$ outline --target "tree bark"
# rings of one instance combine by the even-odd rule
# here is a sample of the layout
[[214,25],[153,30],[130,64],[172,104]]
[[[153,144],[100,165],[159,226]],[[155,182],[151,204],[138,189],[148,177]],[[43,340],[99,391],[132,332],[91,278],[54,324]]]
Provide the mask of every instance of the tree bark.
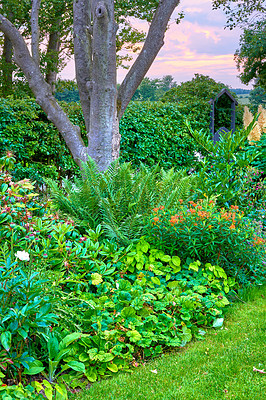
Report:
[[117,27],[114,16],[114,0],[92,0],[93,25],[92,58],[93,62],[92,75],[92,86],[90,104],[90,119],[89,140],[88,153],[96,162],[101,170],[105,170],[109,166],[113,159],[113,151],[112,147],[113,141],[113,127],[116,126],[116,100],[117,96],[116,81],[116,35]]
[[[49,36],[49,40],[46,54],[47,56],[46,80],[46,81],[51,87],[52,93],[56,92],[55,91],[55,87],[57,75],[57,71],[59,55],[60,45],[60,31],[58,30],[58,31],[50,33]],[[60,22],[58,20],[58,28],[60,27]]]
[[92,86],[92,27],[91,2],[87,0],[74,0],[73,5],[73,13],[74,47],[76,78],[79,91],[81,105],[85,122],[86,130],[89,135],[90,127],[90,101]]
[[87,150],[80,135],[80,128],[72,124],[63,109],[60,107],[52,93],[50,86],[45,81],[40,71],[39,67],[30,55],[27,45],[17,29],[4,16],[0,14],[0,28],[9,38],[13,45],[14,51],[14,61],[22,70],[28,82],[30,87],[36,98],[37,103],[39,104],[46,114],[48,119],[52,121],[59,131],[64,139],[74,159],[78,165],[81,165],[81,161],[87,161]]
[[2,58],[2,96],[5,97],[12,94],[13,93],[12,86],[13,80],[12,82],[13,65],[12,61],[13,49],[12,43],[6,34],[5,36],[4,34],[4,40]]
[[40,59],[39,44],[40,40],[39,19],[39,12],[41,0],[32,0],[31,19],[31,29],[32,37],[31,41],[32,57],[33,59],[36,63],[38,66],[40,63]]

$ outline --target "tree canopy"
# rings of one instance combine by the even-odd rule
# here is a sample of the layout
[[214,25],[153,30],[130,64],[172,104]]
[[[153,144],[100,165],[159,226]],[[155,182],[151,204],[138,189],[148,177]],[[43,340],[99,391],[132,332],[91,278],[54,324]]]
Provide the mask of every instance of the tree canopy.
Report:
[[222,8],[225,13],[227,20],[226,26],[232,29],[238,26],[245,28],[250,27],[254,23],[265,20],[266,5],[265,7],[265,0],[213,0],[213,9]]
[[243,83],[247,84],[253,80],[255,80],[255,83],[259,85],[264,88],[266,87],[266,31],[265,22],[258,23],[250,29],[245,29],[240,39],[240,45],[239,49],[235,52],[235,59],[237,63],[237,66],[240,72],[240,78]]

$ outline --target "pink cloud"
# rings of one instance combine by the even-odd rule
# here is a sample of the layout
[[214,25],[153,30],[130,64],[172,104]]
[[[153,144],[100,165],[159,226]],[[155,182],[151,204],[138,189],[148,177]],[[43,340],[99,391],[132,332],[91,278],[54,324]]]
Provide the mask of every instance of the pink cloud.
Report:
[[[208,75],[217,80],[221,81],[234,87],[245,87],[237,77],[238,73],[234,59],[234,53],[237,48],[240,34],[240,30],[224,30],[225,18],[221,10],[212,11],[212,0],[183,0],[170,22],[168,31],[165,36],[165,43],[147,74],[150,78],[161,77],[170,73],[178,83],[192,78],[196,72],[197,73]],[[71,61],[61,74],[64,78],[73,79],[75,75],[73,61]],[[148,31],[148,24],[144,22],[132,19],[131,21],[133,26],[144,31]],[[178,25],[173,21],[182,8],[185,12],[185,18]],[[127,72],[120,68],[118,71],[118,81],[121,82]],[[132,54],[134,60],[137,54]]]

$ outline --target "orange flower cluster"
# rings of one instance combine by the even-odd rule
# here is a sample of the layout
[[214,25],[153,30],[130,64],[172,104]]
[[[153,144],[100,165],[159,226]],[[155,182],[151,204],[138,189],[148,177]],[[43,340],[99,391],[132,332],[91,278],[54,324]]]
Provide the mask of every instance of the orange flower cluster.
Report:
[[159,206],[161,207],[154,208],[153,211],[154,212],[156,213],[160,210],[164,210],[165,207],[163,206]]
[[198,217],[200,217],[202,219],[208,218],[210,217],[210,213],[209,213],[205,211],[201,211],[201,210],[197,212]]
[[171,215],[170,223],[172,226],[179,223],[179,222],[183,222],[184,221],[184,217],[182,215],[176,214],[172,216]]
[[153,224],[157,224],[155,223],[159,221],[159,218],[158,217],[154,217],[153,220]]
[[234,224],[235,220],[236,214],[235,212],[222,212],[221,215],[222,218],[229,221],[232,220]]
[[254,244],[255,245],[265,244],[266,242],[266,240],[260,237],[256,236],[253,238]]

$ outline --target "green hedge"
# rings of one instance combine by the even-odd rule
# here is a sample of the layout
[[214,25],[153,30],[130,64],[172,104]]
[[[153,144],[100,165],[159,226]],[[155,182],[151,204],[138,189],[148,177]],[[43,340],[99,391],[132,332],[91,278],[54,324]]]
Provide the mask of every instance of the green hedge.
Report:
[[[13,177],[17,180],[27,177],[39,184],[43,184],[43,176],[59,179],[66,176],[70,176],[74,173],[78,172],[78,168],[74,162],[69,151],[54,125],[49,122],[45,114],[38,105],[34,99],[14,100],[11,98],[7,99],[1,99],[0,106],[0,152],[1,154],[8,150],[14,152],[17,162]],[[79,123],[78,119],[75,115],[70,116],[74,123]]]
[[[188,102],[173,103],[151,102],[135,102],[130,103],[120,123],[121,141],[121,160],[131,162],[134,167],[138,167],[141,162],[151,166],[159,162],[162,167],[167,168],[173,167],[189,169],[196,166],[195,152],[200,150],[195,143],[186,133],[186,128],[183,122],[183,116],[188,117],[194,129],[209,130],[209,105],[199,100]],[[0,155],[7,150],[13,151],[18,162],[13,176],[17,180],[27,177],[41,185],[43,181],[42,176],[58,179],[71,176],[78,173],[78,168],[74,162],[70,153],[58,131],[48,120],[45,114],[33,99],[16,100],[9,98],[0,100]],[[63,107],[74,124],[80,126],[83,139],[86,143],[86,134],[81,107],[79,103],[62,103]],[[240,122],[243,115],[238,115]]]
[[180,111],[182,112],[177,105],[169,103],[153,102],[137,102],[130,103],[120,123],[121,141],[121,160],[131,162],[133,166],[137,166],[142,162],[148,165],[153,165],[159,162],[162,167],[167,168],[173,167],[180,168],[189,168],[193,167],[195,162],[194,153],[197,149],[194,141],[190,137],[185,134],[185,128]]

